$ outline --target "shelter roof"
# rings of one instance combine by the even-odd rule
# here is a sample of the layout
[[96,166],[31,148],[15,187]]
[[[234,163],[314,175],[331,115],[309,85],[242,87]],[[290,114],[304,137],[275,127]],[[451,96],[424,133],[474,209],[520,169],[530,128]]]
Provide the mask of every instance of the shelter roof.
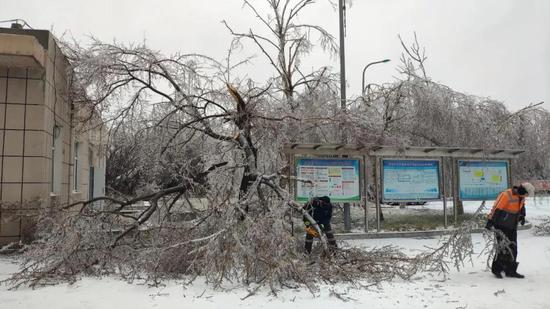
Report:
[[400,146],[369,145],[349,144],[325,144],[321,143],[305,144],[296,143],[292,144],[288,144],[284,146],[284,152],[288,154],[315,155],[363,155],[380,157],[385,156],[412,157],[449,157],[479,159],[508,159],[515,158],[526,151],[519,149],[501,149],[479,148],[453,147],[432,147]]

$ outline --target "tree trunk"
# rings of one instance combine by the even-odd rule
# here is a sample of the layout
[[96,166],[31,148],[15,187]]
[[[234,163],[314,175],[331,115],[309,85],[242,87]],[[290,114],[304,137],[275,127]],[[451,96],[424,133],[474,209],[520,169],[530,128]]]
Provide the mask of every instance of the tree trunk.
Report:
[[463,203],[461,200],[458,200],[457,205],[457,214],[460,216],[464,214],[464,210]]

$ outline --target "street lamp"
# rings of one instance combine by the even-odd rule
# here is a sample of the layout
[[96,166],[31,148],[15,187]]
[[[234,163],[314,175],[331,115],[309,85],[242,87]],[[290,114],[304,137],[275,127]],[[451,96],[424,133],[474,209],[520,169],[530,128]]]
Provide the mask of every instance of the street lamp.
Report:
[[372,65],[381,63],[385,63],[390,61],[390,59],[384,59],[384,60],[373,62],[370,63],[365,66],[363,70],[362,77],[362,95],[366,94],[365,93],[365,73],[367,68]]

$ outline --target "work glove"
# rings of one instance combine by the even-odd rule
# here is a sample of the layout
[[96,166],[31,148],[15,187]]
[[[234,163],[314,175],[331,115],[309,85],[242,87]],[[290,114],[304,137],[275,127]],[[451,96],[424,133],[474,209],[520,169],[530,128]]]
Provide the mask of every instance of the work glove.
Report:
[[525,225],[525,217],[521,217],[519,221],[522,226]]
[[485,229],[491,230],[493,226],[493,221],[490,219],[488,219],[486,225],[485,224]]

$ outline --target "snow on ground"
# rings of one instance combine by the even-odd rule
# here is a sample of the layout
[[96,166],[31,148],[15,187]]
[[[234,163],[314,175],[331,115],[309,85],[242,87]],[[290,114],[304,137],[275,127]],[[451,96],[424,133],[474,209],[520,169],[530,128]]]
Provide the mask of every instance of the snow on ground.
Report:
[[[313,308],[317,309],[328,308],[459,308],[496,308],[501,309],[514,308],[550,308],[550,237],[537,237],[529,230],[521,230],[519,234],[519,272],[526,275],[526,279],[505,278],[498,280],[486,269],[486,256],[475,257],[473,262],[459,272],[454,270],[445,278],[429,274],[422,274],[410,282],[396,281],[367,289],[354,289],[343,285],[323,286],[313,295],[306,290],[282,290],[277,297],[267,295],[267,291],[258,291],[255,295],[245,298],[248,294],[245,287],[235,287],[222,291],[213,291],[203,282],[198,281],[186,287],[177,281],[168,281],[164,287],[151,287],[136,283],[130,284],[115,278],[84,278],[73,285],[62,284],[33,290],[27,288],[11,291],[5,286],[0,286],[0,308],[96,308],[100,309],[115,308],[198,308]],[[347,244],[369,248],[391,244],[413,252],[419,252],[426,246],[435,246],[440,239],[394,239],[349,240]],[[529,218],[535,223],[544,217],[550,216],[550,197],[537,197],[535,201],[528,199],[527,210]],[[17,270],[16,259],[0,256],[0,280],[4,279]],[[484,240],[481,234],[474,234],[473,240],[478,253],[484,246]],[[465,204],[466,211],[474,211],[479,205],[479,201]],[[424,206],[437,208],[442,206],[434,203]]]

